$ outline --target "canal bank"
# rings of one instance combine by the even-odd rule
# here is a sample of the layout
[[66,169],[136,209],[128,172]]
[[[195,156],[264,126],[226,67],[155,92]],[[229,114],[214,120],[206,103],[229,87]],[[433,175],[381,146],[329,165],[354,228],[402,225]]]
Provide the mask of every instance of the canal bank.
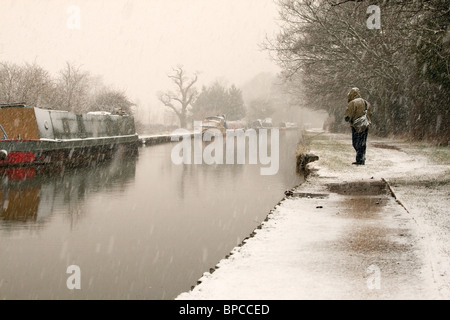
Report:
[[450,254],[448,250],[450,238],[448,208],[450,204],[449,189],[450,172],[449,149],[389,139],[382,139],[369,136],[366,166],[353,166],[354,156],[350,136],[311,131],[306,133],[304,149],[318,156],[319,160],[308,165],[309,175],[304,183],[286,193],[286,197],[271,211],[266,220],[245,240],[199,279],[197,285],[187,292],[181,293],[176,299],[180,300],[211,299],[269,299],[446,299],[450,299]]
[[[158,144],[167,143],[179,140],[180,134],[168,133],[167,134],[163,134],[143,135],[139,135],[139,142],[143,145],[149,146]],[[194,137],[194,133],[192,133],[188,135],[192,138]]]

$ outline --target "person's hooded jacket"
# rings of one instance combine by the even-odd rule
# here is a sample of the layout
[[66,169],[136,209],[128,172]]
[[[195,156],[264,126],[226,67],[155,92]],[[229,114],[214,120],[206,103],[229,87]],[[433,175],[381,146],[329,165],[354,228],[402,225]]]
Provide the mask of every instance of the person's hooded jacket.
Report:
[[[358,118],[365,114],[365,100],[361,98],[360,92],[358,88],[352,88],[347,95],[348,99],[348,103],[347,108],[345,114],[345,120],[349,122],[352,127],[354,122]],[[371,121],[372,109],[371,105],[366,100],[367,106],[367,116],[369,121]]]

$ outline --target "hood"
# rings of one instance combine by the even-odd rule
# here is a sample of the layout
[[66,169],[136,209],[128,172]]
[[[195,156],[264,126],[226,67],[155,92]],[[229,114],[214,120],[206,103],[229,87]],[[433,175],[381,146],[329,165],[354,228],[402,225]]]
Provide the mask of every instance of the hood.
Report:
[[357,98],[361,98],[359,88],[353,87],[355,88],[352,88],[349,92],[347,96],[348,98],[348,102],[349,102]]

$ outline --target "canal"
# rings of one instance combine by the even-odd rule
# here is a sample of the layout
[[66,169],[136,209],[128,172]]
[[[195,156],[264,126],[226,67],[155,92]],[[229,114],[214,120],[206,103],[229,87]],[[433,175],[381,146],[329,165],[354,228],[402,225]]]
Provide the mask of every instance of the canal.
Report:
[[[172,299],[182,292],[189,290],[205,272],[212,268],[261,223],[270,211],[284,196],[283,192],[303,182],[295,169],[295,151],[300,133],[296,131],[280,132],[279,143],[279,171],[272,175],[261,175],[261,164],[174,164],[171,154],[176,142],[140,147],[138,156],[122,154],[107,162],[72,169],[28,168],[17,170],[3,170],[1,174],[0,256],[0,299],[150,299],[155,300]],[[67,283],[72,274],[68,267],[74,265],[79,268],[80,289],[69,289]]]

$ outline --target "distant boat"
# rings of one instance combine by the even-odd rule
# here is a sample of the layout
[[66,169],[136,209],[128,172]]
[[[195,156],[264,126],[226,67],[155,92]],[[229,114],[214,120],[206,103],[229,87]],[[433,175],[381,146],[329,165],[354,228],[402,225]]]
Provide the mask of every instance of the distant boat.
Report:
[[75,114],[71,112],[43,109],[22,104],[0,104],[0,135],[4,135],[0,141],[0,166],[19,166],[41,164],[68,163],[76,163],[80,161],[100,161],[113,156],[114,152],[121,148],[128,148],[132,151],[137,151],[139,138],[135,130],[135,125],[133,116],[121,113],[113,114],[106,112],[90,112],[83,114]]
[[280,129],[283,130],[297,130],[299,127],[297,123],[289,122],[281,122],[279,126]]
[[266,129],[273,128],[272,120],[271,118],[267,118],[265,119],[257,119],[252,122],[250,126],[252,128],[257,130],[262,129]]
[[226,124],[227,129],[235,129],[233,130],[241,129],[245,129],[247,128],[247,124],[245,120],[236,120],[234,121],[227,121]]
[[226,124],[226,120],[224,116],[212,116],[205,118],[202,122],[202,134],[204,134],[207,130],[211,129],[215,129],[219,130],[222,134],[225,134],[227,129]]

